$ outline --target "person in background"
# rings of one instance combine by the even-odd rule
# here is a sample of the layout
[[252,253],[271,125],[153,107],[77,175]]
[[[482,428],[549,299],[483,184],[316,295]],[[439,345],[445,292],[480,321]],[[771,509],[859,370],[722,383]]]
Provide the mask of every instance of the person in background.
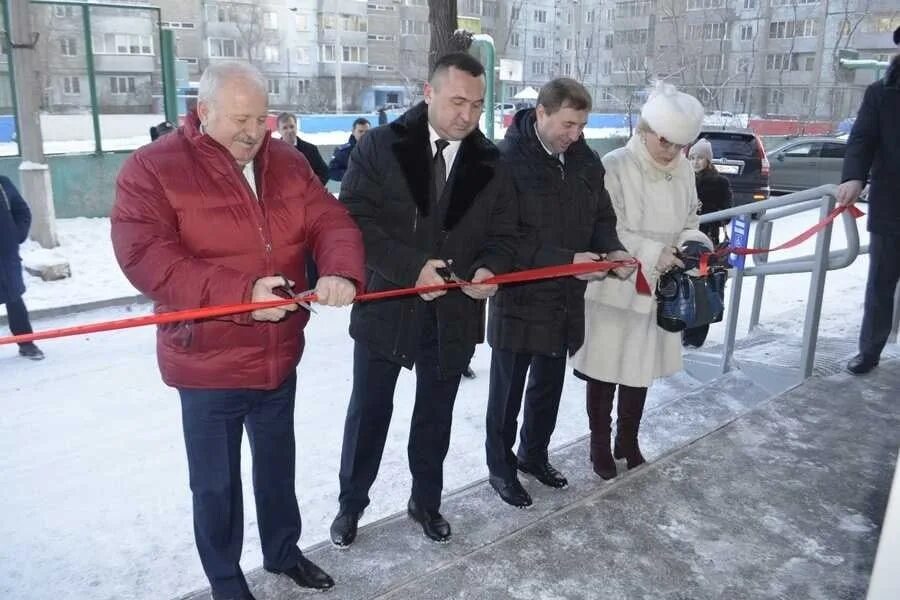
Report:
[[[486,456],[490,474],[489,483],[504,502],[522,509],[532,504],[532,499],[517,477],[517,470],[530,475],[549,488],[564,488],[568,479],[549,462],[548,449],[556,423],[564,383],[567,358],[581,347],[584,333],[584,293],[587,280],[607,275],[602,272],[502,287],[490,302],[488,340],[492,349],[489,398],[486,419]],[[518,257],[519,266],[529,268],[598,261],[603,255],[614,261],[629,258],[616,233],[616,217],[604,186],[604,169],[600,159],[587,144],[582,135],[593,101],[585,87],[571,78],[557,78],[541,87],[536,108],[519,111],[499,146],[503,165],[512,175],[519,201],[519,224],[525,234]],[[517,452],[513,451],[524,394],[525,407]],[[621,268],[618,273],[626,278],[633,269]]]
[[[869,185],[867,228],[870,234],[869,267],[862,322],[859,338],[859,352],[847,364],[847,370],[854,375],[866,374],[879,365],[881,353],[889,337],[894,317],[894,299],[900,277],[900,121],[897,114],[900,109],[900,54],[893,57],[883,78],[868,86],[847,142],[841,181],[837,194],[838,204],[851,205],[857,201],[867,181]],[[900,27],[894,33],[894,42],[900,44]]]
[[350,154],[360,140],[370,128],[370,123],[367,119],[360,117],[353,122],[351,134],[348,142],[340,146],[335,149],[331,160],[328,166],[328,173],[329,179],[337,181],[342,181],[349,164]]
[[[670,84],[658,83],[643,106],[636,132],[624,147],[606,154],[602,159],[606,172],[605,182],[616,214],[618,238],[640,262],[651,287],[655,288],[659,276],[674,267],[685,267],[678,255],[682,245],[697,241],[710,250],[713,244],[699,229],[698,203],[695,175],[682,149],[697,139],[704,115],[704,108],[697,99],[679,91]],[[625,458],[630,470],[645,462],[638,444],[638,433],[648,389],[654,379],[675,373],[682,369],[682,347],[680,334],[665,331],[657,325],[656,296],[638,294],[633,276],[626,280],[609,277],[589,282],[585,295],[586,312],[585,343],[571,360],[576,372],[587,381],[587,406],[591,435],[591,458],[595,473],[605,480],[617,475],[614,458]],[[611,409],[618,387],[618,415],[614,451],[610,452]]]
[[151,141],[154,141],[160,137],[175,130],[175,126],[171,122],[167,121],[163,121],[157,125],[150,127],[150,133]]
[[[701,138],[689,149],[688,158],[696,176],[696,183],[701,215],[731,208],[732,204],[732,193],[729,180],[718,172],[712,162],[713,158],[712,144],[706,138]],[[682,342],[684,346],[698,348],[702,346],[708,334],[709,325],[703,325],[698,327],[686,329],[682,333]],[[712,242],[717,248],[720,243],[720,231],[730,223],[728,219],[701,224],[699,228]]]
[[[711,143],[706,138],[701,138],[690,148],[688,156],[696,176],[696,183],[701,215],[724,210],[732,207],[732,192],[729,180],[718,172],[713,163],[713,151]],[[720,243],[720,230],[728,225],[729,219],[699,225],[701,230],[716,246]]]
[[[305,284],[303,256],[312,252],[322,273],[315,290],[319,303],[332,306],[350,305],[364,279],[362,235],[347,211],[318,181],[306,160],[286,144],[271,140],[267,127],[267,81],[250,62],[215,62],[206,68],[200,80],[197,111],[187,116],[184,126],[128,156],[119,173],[111,219],[111,237],[117,261],[131,283],[155,302],[155,312],[283,299],[295,285]],[[179,393],[193,511],[195,542],[215,600],[253,600],[239,563],[244,529],[240,444],[246,427],[253,461],[253,486],[264,570],[285,575],[303,588],[328,589],[335,585],[331,577],[303,555],[298,545],[302,527],[295,486],[294,413],[298,366],[305,344],[303,331],[310,314],[295,303],[236,315],[159,325],[157,332],[157,357],[163,381]]]
[[286,112],[281,112],[277,118],[277,127],[282,140],[293,146],[304,156],[321,183],[324,185],[328,182],[328,168],[317,148],[314,144],[304,141],[298,136],[297,129],[297,121],[294,114]]
[[515,197],[507,170],[500,168],[497,147],[478,130],[486,86],[484,67],[468,53],[457,52],[439,58],[424,88],[424,100],[387,125],[367,133],[351,156],[350,167],[341,187],[340,200],[345,203],[362,231],[366,246],[367,291],[373,292],[440,284],[455,276],[473,283],[457,288],[354,305],[349,331],[354,340],[353,387],[346,417],[341,459],[339,509],[330,530],[331,540],[338,547],[347,547],[356,539],[358,519],[370,501],[369,492],[377,476],[391,420],[395,388],[401,368],[416,368],[415,404],[410,425],[408,460],[413,482],[407,512],[429,539],[444,543],[452,537],[450,525],[440,512],[444,462],[449,446],[454,404],[463,371],[484,335],[484,300],[498,291],[496,285],[479,283],[513,268],[518,237]]
[[378,119],[378,124],[379,126],[387,124],[388,120],[385,106],[381,106],[377,111]]
[[[10,179],[0,175],[0,304],[6,304],[9,329],[13,335],[21,335],[33,333],[27,308],[23,298],[25,291],[19,247],[28,237],[31,221],[31,212],[26,202]],[[19,343],[19,356],[33,360],[40,360],[44,358],[44,354],[34,342]]]

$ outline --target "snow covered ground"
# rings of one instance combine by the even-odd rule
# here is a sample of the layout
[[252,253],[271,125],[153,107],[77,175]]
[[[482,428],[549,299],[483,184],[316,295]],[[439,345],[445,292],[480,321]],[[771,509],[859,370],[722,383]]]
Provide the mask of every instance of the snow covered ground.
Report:
[[[156,366],[153,329],[145,328],[42,342],[48,359],[35,364],[16,357],[14,347],[0,346],[0,480],[5,483],[0,506],[0,597],[40,600],[113,599],[165,600],[206,585],[192,539],[191,509],[177,395],[160,382]],[[349,309],[322,309],[313,318],[307,330],[307,352],[300,366],[296,415],[298,496],[304,520],[303,547],[327,539],[328,526],[336,511],[337,477],[343,421],[351,383],[351,342],[347,334]],[[61,250],[72,263],[73,279],[49,284],[30,278],[27,299],[33,309],[135,293],[116,268],[108,242],[108,221],[104,219],[60,220]],[[446,465],[446,489],[453,490],[487,475],[483,455],[483,423],[487,392],[490,351],[481,345],[472,364],[479,378],[463,381],[455,409],[453,437]],[[380,474],[363,524],[403,509],[410,490],[405,448],[415,379],[404,371],[397,389],[395,413]],[[828,274],[821,334],[853,337],[858,329],[868,260],[863,256],[849,268]],[[809,275],[774,276],[768,281],[762,323],[770,328],[797,333],[802,325]],[[587,433],[582,384],[569,376],[553,444],[558,447]],[[242,564],[247,571],[262,564],[249,475],[249,450],[244,447],[244,466],[246,531]],[[37,330],[129,316],[149,310],[144,306],[103,310],[39,321]],[[815,222],[814,214],[792,216],[775,227],[774,243],[782,242]],[[752,296],[752,284],[744,290],[744,324]],[[834,247],[843,247],[843,230],[835,229]],[[812,241],[799,248],[781,254],[810,253]],[[723,327],[713,326],[709,339],[721,340]]]

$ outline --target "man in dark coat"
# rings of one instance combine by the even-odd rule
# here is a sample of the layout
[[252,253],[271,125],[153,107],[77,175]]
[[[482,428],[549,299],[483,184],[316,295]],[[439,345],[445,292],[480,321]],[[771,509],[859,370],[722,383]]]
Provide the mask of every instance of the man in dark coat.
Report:
[[[215,62],[205,69],[199,85],[197,112],[189,114],[183,127],[134,152],[120,169],[111,219],[111,235],[117,261],[132,284],[154,301],[156,312],[281,299],[294,284],[305,290],[304,256],[312,252],[322,273],[315,290],[319,303],[335,306],[350,305],[364,279],[362,235],[343,205],[324,189],[302,157],[288,145],[272,140],[266,127],[267,107],[266,79],[248,62]],[[253,459],[253,484],[264,569],[285,575],[304,588],[327,589],[335,585],[330,576],[304,556],[297,545],[302,528],[295,487],[294,413],[298,366],[304,347],[303,330],[310,315],[293,304],[236,315],[163,324],[157,330],[157,357],[164,382],[179,390],[197,548],[215,600],[253,600],[239,564],[244,528],[241,474],[241,440],[246,427]]]
[[364,234],[368,292],[439,284],[454,275],[474,283],[459,289],[358,304],[352,310],[350,332],[355,341],[353,387],[345,424],[340,474],[340,509],[331,527],[331,539],[336,546],[349,546],[356,537],[358,519],[369,502],[368,491],[376,478],[392,413],[394,389],[401,367],[416,368],[416,394],[407,455],[413,482],[408,511],[430,539],[441,542],[450,539],[451,528],[439,511],[443,481],[443,463],[449,444],[453,406],[462,373],[483,335],[484,299],[496,292],[497,286],[477,283],[512,268],[517,238],[515,202],[508,177],[499,167],[499,151],[477,128],[484,101],[485,77],[482,65],[466,53],[452,53],[439,59],[424,91],[425,100],[393,122],[366,135],[354,151],[340,194]]
[[359,141],[368,131],[370,127],[370,123],[367,119],[360,117],[353,122],[351,133],[348,142],[338,147],[334,150],[332,158],[328,166],[328,173],[329,179],[341,182],[348,168],[351,153]]
[[[522,508],[531,504],[531,498],[517,478],[517,469],[532,475],[544,484],[554,488],[566,487],[567,479],[548,462],[548,447],[556,422],[565,373],[567,353],[571,355],[582,346],[584,335],[584,296],[587,278],[606,276],[602,274],[504,286],[490,302],[488,340],[492,348],[490,387],[486,424],[486,450],[491,484],[505,502]],[[526,268],[594,261],[602,258],[623,259],[628,257],[616,233],[616,217],[604,185],[605,172],[599,157],[588,147],[582,135],[591,106],[591,97],[584,87],[572,79],[562,78],[549,82],[540,90],[537,107],[519,111],[500,146],[503,165],[511,172],[519,199],[520,224],[526,235],[520,248],[519,263]],[[530,370],[518,454],[513,454],[518,418],[528,370]],[[618,274],[626,277],[631,269],[621,268]]]
[[291,113],[283,112],[277,116],[277,126],[282,140],[291,145],[295,146],[298,151],[303,155],[322,184],[325,185],[328,180],[328,168],[317,148],[314,144],[305,141],[300,138],[297,133],[297,122],[296,117]]
[[838,188],[837,199],[840,204],[847,205],[856,202],[865,184],[869,183],[868,206],[868,230],[870,234],[869,268],[862,323],[859,340],[859,353],[848,362],[847,369],[854,374],[864,374],[876,367],[891,330],[893,318],[894,297],[900,277],[900,54],[893,58],[884,78],[869,85],[848,140],[843,166],[842,183]]
[[[27,309],[22,297],[25,291],[19,247],[27,238],[31,222],[30,209],[10,179],[0,175],[0,304],[6,304],[9,328],[13,336],[33,333]],[[19,344],[19,355],[34,360],[44,359],[44,353],[32,342]]]

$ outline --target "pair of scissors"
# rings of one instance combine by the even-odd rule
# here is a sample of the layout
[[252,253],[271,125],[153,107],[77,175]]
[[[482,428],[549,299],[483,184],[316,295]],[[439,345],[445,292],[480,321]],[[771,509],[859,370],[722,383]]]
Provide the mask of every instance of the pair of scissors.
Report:
[[279,273],[275,275],[281,277],[285,283],[272,289],[273,293],[282,297],[293,300],[295,301],[297,305],[312,313],[318,312],[312,307],[310,303],[301,299],[315,292],[312,290],[308,290],[303,292],[295,293],[289,283],[289,279],[284,275]]

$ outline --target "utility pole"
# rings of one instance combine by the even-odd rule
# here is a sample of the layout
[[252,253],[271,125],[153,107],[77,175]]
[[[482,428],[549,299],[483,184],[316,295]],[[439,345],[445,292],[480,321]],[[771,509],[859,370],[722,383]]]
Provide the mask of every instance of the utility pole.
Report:
[[46,163],[43,149],[38,98],[35,87],[39,82],[32,76],[35,72],[35,48],[39,35],[31,31],[29,15],[29,0],[8,0],[9,18],[9,41],[11,62],[14,73],[19,77],[15,87],[16,113],[19,136],[19,145],[22,161],[19,168],[23,195],[30,207],[32,214],[31,238],[47,249],[58,246],[52,188],[49,167]]
[[342,78],[342,57],[343,53],[340,36],[338,35],[336,42],[335,88],[336,104],[336,113],[343,113]]

